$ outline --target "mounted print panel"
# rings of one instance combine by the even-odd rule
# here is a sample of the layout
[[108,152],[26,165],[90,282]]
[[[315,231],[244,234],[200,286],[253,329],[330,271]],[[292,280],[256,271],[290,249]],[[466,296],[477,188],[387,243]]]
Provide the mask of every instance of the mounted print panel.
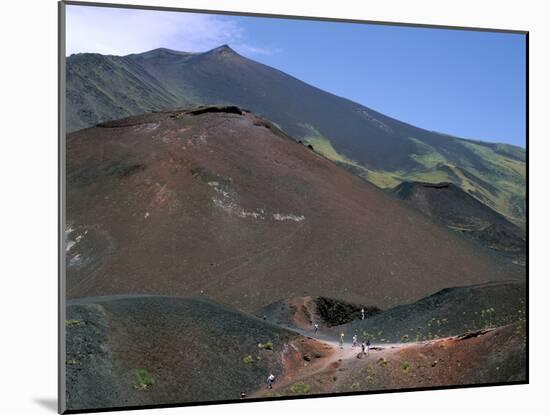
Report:
[[77,412],[395,391],[527,383],[527,237],[526,32],[425,26],[66,2],[60,4],[61,182],[61,411]]

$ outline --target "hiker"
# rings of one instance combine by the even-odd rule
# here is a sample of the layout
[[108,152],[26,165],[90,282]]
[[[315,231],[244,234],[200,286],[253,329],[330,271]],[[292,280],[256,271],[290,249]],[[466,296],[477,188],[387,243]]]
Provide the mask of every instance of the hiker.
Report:
[[361,344],[362,353],[365,354],[365,350],[366,346],[365,342],[363,341]]
[[367,355],[369,354],[370,346],[371,345],[370,340],[367,339],[366,345],[367,351]]
[[344,332],[342,332],[341,331],[339,340],[340,348],[343,348],[344,344]]
[[361,312],[362,318],[360,319],[364,320],[365,318],[365,311],[363,307],[361,310]]
[[243,391],[241,391],[240,395],[240,399],[242,399],[246,398],[246,393]]
[[272,389],[272,387],[275,377],[273,374],[270,374],[267,379],[268,388],[271,389]]
[[352,339],[352,347],[356,347],[357,345],[357,334],[354,334],[353,338]]
[[319,328],[319,324],[317,323],[315,323],[314,326],[314,334],[316,334]]

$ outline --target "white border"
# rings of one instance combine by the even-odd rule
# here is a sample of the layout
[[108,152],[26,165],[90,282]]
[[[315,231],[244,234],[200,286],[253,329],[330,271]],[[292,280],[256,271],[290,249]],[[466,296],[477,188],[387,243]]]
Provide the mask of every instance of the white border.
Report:
[[[0,405],[3,413],[54,414],[57,384],[57,103],[57,5],[55,0],[21,0],[3,4],[1,31],[2,45],[2,139],[0,171],[3,185],[0,212],[2,235],[2,254],[0,264],[4,295],[1,302],[2,330],[1,354],[3,365],[0,379],[3,395]],[[549,231],[545,202],[548,183],[549,131],[546,101],[550,68],[548,56],[549,28],[543,2],[530,1],[486,0],[441,1],[437,0],[389,0],[382,2],[291,0],[263,1],[241,0],[223,1],[207,0],[135,1],[142,5],[208,9],[296,15],[526,30],[530,30],[530,193],[531,250],[530,261],[531,299],[530,385],[351,397],[143,411],[132,413],[197,414],[251,414],[310,413],[321,414],[370,413],[455,414],[493,412],[500,414],[540,413],[545,411],[550,372],[547,349],[549,345],[547,296],[550,291],[550,276],[545,271],[545,237]]]

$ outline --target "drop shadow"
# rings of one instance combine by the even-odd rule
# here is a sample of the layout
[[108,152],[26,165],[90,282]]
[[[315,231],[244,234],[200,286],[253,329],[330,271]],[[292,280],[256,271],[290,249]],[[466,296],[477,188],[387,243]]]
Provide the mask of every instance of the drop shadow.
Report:
[[51,398],[35,398],[34,401],[37,404],[55,413],[57,413],[58,409],[57,404],[57,399]]

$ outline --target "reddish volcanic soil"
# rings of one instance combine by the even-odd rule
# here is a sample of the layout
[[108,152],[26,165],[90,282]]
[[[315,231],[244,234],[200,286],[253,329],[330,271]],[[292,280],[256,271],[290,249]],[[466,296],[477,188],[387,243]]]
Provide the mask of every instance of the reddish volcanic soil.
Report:
[[192,113],[186,110],[155,113],[112,122],[69,134],[67,138],[67,296],[72,299],[100,295],[143,293],[176,296],[202,295],[249,312],[281,299],[303,296],[325,296],[384,308],[413,301],[445,287],[524,277],[525,270],[476,249],[447,229],[431,223],[429,219],[286,136],[274,126],[250,113],[234,108],[215,108]]
[[343,350],[332,343],[332,353],[325,359],[303,368],[297,372],[293,368],[292,379],[282,377],[280,382],[276,382],[272,390],[260,390],[254,396],[268,397],[289,395],[401,389],[455,385],[466,385],[511,382],[522,382],[526,381],[526,343],[524,323],[516,323],[511,325],[448,338],[418,343],[403,344],[375,345],[368,355],[361,353],[359,348],[353,348],[347,342]]

